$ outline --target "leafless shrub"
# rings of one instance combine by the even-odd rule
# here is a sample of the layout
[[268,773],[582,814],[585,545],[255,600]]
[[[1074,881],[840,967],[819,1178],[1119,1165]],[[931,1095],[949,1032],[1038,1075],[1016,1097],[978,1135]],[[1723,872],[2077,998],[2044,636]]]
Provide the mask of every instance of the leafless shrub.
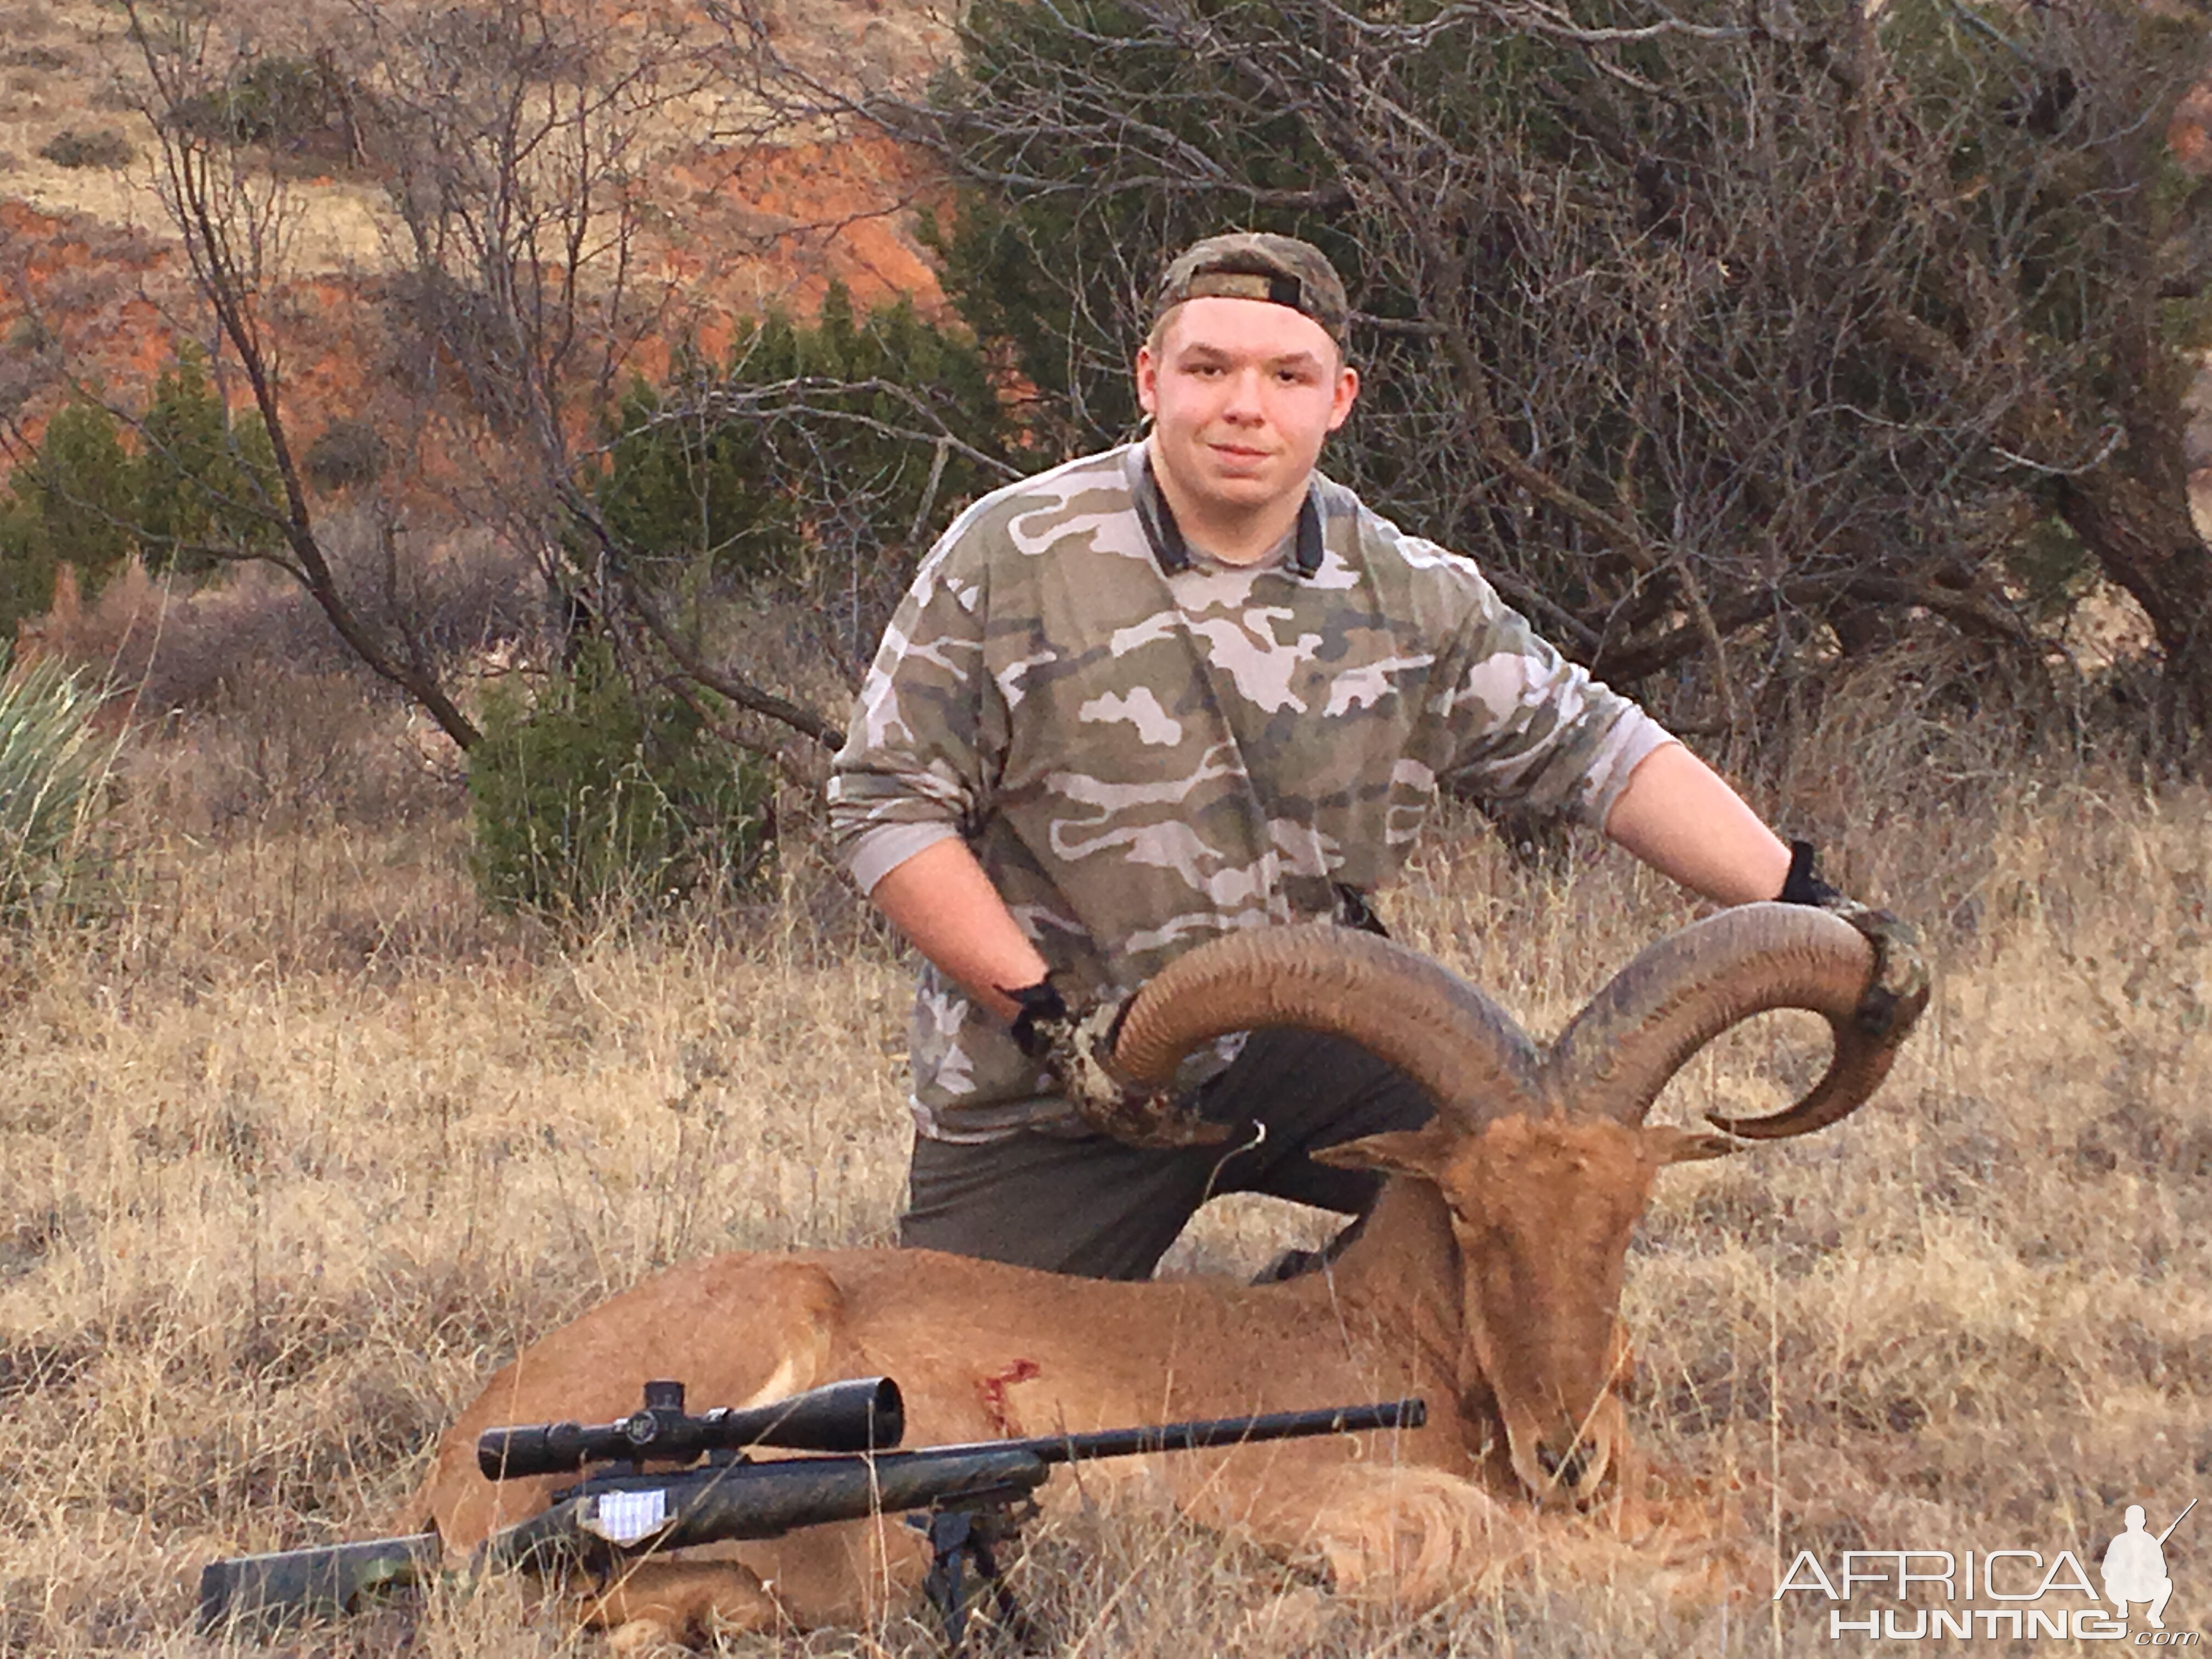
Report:
[[487,289],[472,286],[450,270],[433,266],[396,271],[379,283],[387,355],[378,368],[434,419],[458,426],[479,427],[484,437],[501,440],[514,436],[527,417],[528,388],[502,369],[514,361],[497,301]]
[[324,490],[331,491],[374,483],[383,473],[390,459],[388,447],[374,428],[363,422],[342,418],[327,425],[307,448],[302,465],[307,477]]
[[128,296],[133,289],[132,275],[109,265],[88,262],[82,265],[72,265],[55,273],[46,287],[46,300],[54,313],[79,318],[102,313]]
[[[316,682],[326,696],[343,685],[352,702],[385,702],[396,694],[365,665],[316,603],[276,571],[249,566],[198,590],[154,582],[136,565],[65,624],[48,621],[45,648],[106,670],[118,687],[133,694],[143,717],[160,719],[173,711],[252,707],[274,676],[303,676]],[[542,581],[534,568],[483,535],[468,536],[418,553],[380,531],[372,514],[356,513],[338,520],[331,538],[334,578],[362,625],[387,638],[406,637],[439,673],[458,677],[486,652],[534,652],[544,627]]]
[[68,222],[67,233],[84,246],[87,263],[93,265],[126,267],[137,272],[164,258],[167,251],[160,239],[144,225],[119,223],[82,216]]
[[188,750],[191,759],[169,774],[167,799],[173,822],[210,835],[230,836],[253,826],[264,830],[337,823],[374,830],[451,811],[458,785],[406,740],[396,699],[365,700],[357,664],[348,662],[337,672],[319,672],[289,667],[266,668],[245,684],[219,679],[194,708],[175,707],[155,726],[163,741]]

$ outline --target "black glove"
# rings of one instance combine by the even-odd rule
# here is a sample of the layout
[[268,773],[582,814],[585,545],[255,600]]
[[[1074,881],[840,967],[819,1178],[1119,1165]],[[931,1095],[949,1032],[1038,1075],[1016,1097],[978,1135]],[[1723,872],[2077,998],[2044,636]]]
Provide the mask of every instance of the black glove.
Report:
[[1869,941],[1874,951],[1873,969],[1855,1015],[1857,1024],[1869,1037],[1900,1039],[1925,1005],[1930,988],[1930,975],[1921,956],[1916,930],[1892,913],[1854,902],[1814,872],[1815,852],[1811,842],[1798,839],[1790,843],[1791,860],[1778,901],[1826,910],[1850,924]]
[[1778,899],[1782,902],[1829,909],[1846,902],[1843,894],[1814,872],[1815,850],[1812,843],[1802,839],[1790,842],[1790,863]]
[[1206,1121],[1177,1102],[1171,1092],[1148,1088],[1125,1079],[1110,1059],[1121,1008],[1109,1000],[1085,1009],[1073,1009],[1049,976],[1031,986],[999,988],[1018,1006],[1010,1032],[1024,1055],[1037,1064],[1070,1101],[1081,1120],[1095,1131],[1129,1145],[1150,1147],[1177,1147],[1215,1143],[1228,1138],[1229,1127]]
[[1035,984],[1016,989],[999,988],[1018,1005],[1018,1011],[1011,1026],[1012,1036],[1024,1055],[1035,1061],[1045,1061],[1056,1036],[1063,1036],[1073,1021],[1064,997],[1048,977]]

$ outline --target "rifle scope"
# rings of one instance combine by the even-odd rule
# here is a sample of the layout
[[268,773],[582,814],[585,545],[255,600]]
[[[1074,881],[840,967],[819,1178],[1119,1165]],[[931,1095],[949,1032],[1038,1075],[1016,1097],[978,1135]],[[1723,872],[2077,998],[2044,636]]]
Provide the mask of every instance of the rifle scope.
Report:
[[641,1409],[626,1419],[597,1426],[565,1422],[492,1429],[478,1437],[477,1466],[486,1479],[495,1480],[574,1471],[593,1462],[649,1460],[688,1462],[705,1453],[764,1445],[813,1451],[853,1453],[896,1448],[904,1434],[902,1401],[895,1380],[881,1376],[842,1381],[760,1406],[744,1408],[718,1407],[696,1416],[684,1413],[684,1385],[674,1381],[647,1381]]

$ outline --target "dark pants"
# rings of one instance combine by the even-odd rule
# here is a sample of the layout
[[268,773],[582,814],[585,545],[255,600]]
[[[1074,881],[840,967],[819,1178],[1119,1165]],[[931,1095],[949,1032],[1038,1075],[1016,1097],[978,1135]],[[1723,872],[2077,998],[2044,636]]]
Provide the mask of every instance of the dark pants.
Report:
[[1101,1136],[1071,1138],[1026,1132],[1000,1141],[969,1146],[917,1138],[912,1159],[908,1208],[901,1223],[900,1243],[1100,1279],[1145,1279],[1206,1199],[1222,1193],[1261,1193],[1363,1217],[1380,1190],[1381,1176],[1369,1171],[1330,1169],[1311,1160],[1311,1151],[1381,1131],[1417,1127],[1431,1115],[1431,1103],[1410,1080],[1350,1042],[1287,1028],[1253,1033],[1232,1065],[1200,1091],[1197,1103],[1205,1117],[1232,1126],[1228,1141],[1181,1150],[1138,1148]]

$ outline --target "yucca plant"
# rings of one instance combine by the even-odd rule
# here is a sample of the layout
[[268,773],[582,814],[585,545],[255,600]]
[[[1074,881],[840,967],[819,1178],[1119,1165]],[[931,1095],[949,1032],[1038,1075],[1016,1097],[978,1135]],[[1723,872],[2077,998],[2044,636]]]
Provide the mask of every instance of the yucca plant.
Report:
[[93,729],[92,719],[100,700],[98,691],[57,660],[42,657],[10,672],[0,652],[0,920],[13,920],[66,903],[75,896],[85,866],[87,832],[98,808],[112,753]]

